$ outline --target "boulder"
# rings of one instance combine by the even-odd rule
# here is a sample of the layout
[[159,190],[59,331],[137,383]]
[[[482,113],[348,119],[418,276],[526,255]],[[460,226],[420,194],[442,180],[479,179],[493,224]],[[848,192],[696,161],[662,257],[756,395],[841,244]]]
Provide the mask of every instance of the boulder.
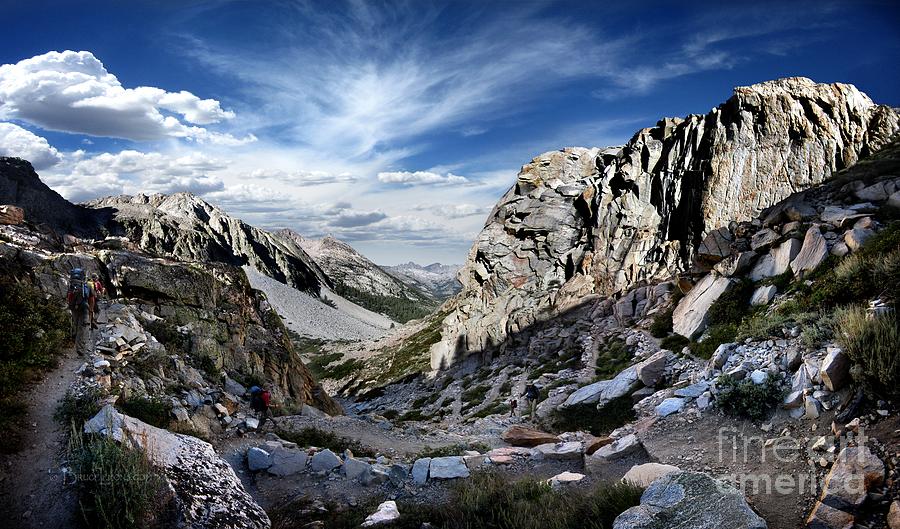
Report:
[[888,198],[888,194],[886,191],[884,182],[879,182],[855,191],[854,193],[860,200],[867,201],[881,201]]
[[777,293],[777,288],[775,285],[759,286],[751,296],[750,303],[753,306],[761,306],[768,305],[774,298]]
[[795,409],[799,408],[804,405],[804,396],[803,392],[798,390],[789,392],[783,399],[783,407],[786,409]]
[[733,238],[732,234],[725,226],[716,230],[712,230],[703,240],[697,250],[698,257],[712,263],[716,263],[731,255],[731,245]]
[[375,512],[367,517],[362,524],[362,527],[371,527],[390,523],[400,518],[400,514],[395,501],[389,500],[380,504]]
[[828,250],[826,241],[820,231],[818,226],[812,226],[807,231],[801,248],[795,259],[791,262],[790,266],[795,275],[797,275],[814,270],[824,261],[828,254]]
[[346,478],[364,483],[368,483],[371,481],[372,473],[372,465],[364,461],[359,460],[352,457],[346,457],[343,466],[343,471]]
[[443,479],[466,478],[470,475],[469,470],[461,456],[449,456],[443,457],[432,458],[429,469],[429,477],[432,479]]
[[850,250],[846,243],[842,241],[838,241],[831,247],[830,254],[838,257],[842,257],[848,254]]
[[301,406],[300,415],[306,417],[310,417],[322,419],[326,419],[330,417],[327,413],[305,403]]
[[287,476],[296,474],[305,471],[308,459],[308,455],[305,451],[292,448],[279,447],[273,451],[272,456],[273,460],[272,464],[268,469],[268,473],[278,476]]
[[680,397],[690,399],[698,397],[708,389],[709,383],[705,381],[702,381],[677,389],[674,392],[675,397]]
[[890,505],[886,521],[889,529],[900,529],[900,501],[894,500]]
[[872,229],[854,228],[844,232],[843,241],[847,246],[849,250],[854,252],[860,249],[865,242],[875,233]]
[[750,373],[750,378],[753,383],[757,385],[763,384],[768,380],[769,374],[767,371],[757,369]]
[[612,438],[607,436],[603,437],[598,437],[590,436],[585,439],[584,444],[584,453],[587,455],[591,455],[604,446],[606,446],[614,442]]
[[825,387],[830,391],[836,391],[842,389],[850,380],[850,361],[846,354],[840,349],[836,348],[831,348],[822,362],[820,369],[820,376]]
[[272,466],[273,462],[272,454],[258,447],[250,447],[247,452],[247,461],[249,469],[253,471],[265,470]]
[[886,204],[891,207],[896,208],[900,208],[900,190],[898,190],[891,194],[891,195],[888,199]]
[[592,404],[596,403],[598,408],[601,408],[613,400],[629,394],[639,387],[639,383],[636,366],[631,366],[618,373],[612,380],[605,380],[596,382],[578,389],[570,395],[561,406],[566,407],[582,404]]
[[679,412],[683,409],[686,399],[674,397],[664,399],[660,404],[655,407],[656,414],[663,417]]
[[197,529],[268,529],[271,524],[265,512],[245,490],[241,482],[230,465],[219,457],[210,444],[195,437],[171,432],[151,426],[131,417],[121,414],[111,405],[106,405],[101,411],[84,425],[84,432],[105,435],[125,444],[143,449],[152,463],[161,468],[174,494],[175,505],[180,524]]
[[635,485],[641,488],[646,488],[659,478],[672,473],[680,472],[679,468],[672,465],[651,462],[642,464],[635,465],[623,476],[622,481]]
[[724,343],[718,346],[710,360],[710,364],[716,369],[722,369],[725,364],[732,354],[737,344],[735,343]]
[[548,484],[555,489],[562,488],[570,484],[579,482],[587,476],[583,474],[565,471],[552,477],[548,480]]
[[316,453],[310,460],[310,467],[313,472],[328,472],[342,465],[341,458],[329,449],[325,449]]
[[842,208],[838,206],[826,206],[820,216],[820,218],[823,222],[831,224],[835,226],[841,226],[845,219],[854,217],[858,215],[858,212],[854,210]]
[[501,437],[504,441],[513,446],[522,447],[533,447],[548,443],[555,443],[559,441],[558,437],[554,435],[534,429],[519,425],[513,425],[504,432]]
[[741,274],[748,270],[757,258],[758,254],[753,251],[747,251],[734,254],[716,264],[713,269],[722,276],[731,277]]
[[643,446],[635,434],[629,434],[611,443],[602,447],[595,452],[590,457],[596,460],[613,461],[634,455],[643,452]]
[[681,300],[673,313],[673,328],[674,332],[691,339],[706,329],[709,308],[721,295],[731,288],[732,281],[715,273],[710,273],[700,280],[688,294]]
[[657,529],[664,528],[717,529],[767,529],[767,523],[751,509],[742,494],[727,483],[716,480],[705,474],[690,472],[674,472],[663,476],[652,483],[642,494],[640,505],[628,509],[615,519],[612,529]]
[[882,461],[872,453],[867,446],[844,448],[839,454],[831,470],[827,476],[821,498],[821,502],[838,509],[852,511],[860,506],[865,502],[867,493],[884,483],[885,467]]
[[654,354],[645,360],[639,363],[635,366],[636,374],[641,383],[649,387],[655,386],[660,380],[665,372],[666,364],[670,355],[667,351],[663,350]]
[[844,511],[835,508],[821,502],[817,502],[807,519],[805,527],[808,529],[853,529],[855,522],[854,516]]
[[583,451],[582,443],[577,441],[569,441],[571,442],[551,443],[540,445],[534,448],[535,453],[546,459],[555,460],[581,460]]
[[19,207],[11,205],[0,205],[0,225],[19,225],[23,223],[25,215],[23,209]]
[[779,234],[772,230],[767,228],[765,228],[756,232],[751,238],[750,244],[753,251],[765,250],[780,238]]
[[414,483],[421,485],[426,483],[428,481],[431,458],[420,458],[414,462],[411,473],[412,477]]

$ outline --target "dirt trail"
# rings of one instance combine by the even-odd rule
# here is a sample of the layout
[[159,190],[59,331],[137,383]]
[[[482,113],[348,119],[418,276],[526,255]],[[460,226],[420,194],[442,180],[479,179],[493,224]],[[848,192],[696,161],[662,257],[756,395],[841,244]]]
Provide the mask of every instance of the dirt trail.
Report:
[[59,365],[29,391],[22,395],[28,404],[27,427],[22,450],[18,453],[0,456],[0,518],[13,526],[24,529],[34,528],[39,529],[69,528],[75,526],[74,516],[77,506],[76,499],[69,488],[65,486],[60,470],[64,449],[64,432],[53,416],[58,402],[65,394],[75,376],[75,371],[84,359],[75,354],[73,349],[67,349],[59,359]]

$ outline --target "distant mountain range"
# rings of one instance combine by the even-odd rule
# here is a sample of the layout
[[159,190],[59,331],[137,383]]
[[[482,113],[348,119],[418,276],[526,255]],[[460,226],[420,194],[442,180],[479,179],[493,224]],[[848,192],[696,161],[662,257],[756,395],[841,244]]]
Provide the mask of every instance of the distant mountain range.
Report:
[[424,266],[411,262],[403,264],[394,266],[381,266],[384,270],[401,281],[428,293],[436,300],[444,300],[459,292],[463,288],[456,277],[461,265],[447,265],[436,263]]

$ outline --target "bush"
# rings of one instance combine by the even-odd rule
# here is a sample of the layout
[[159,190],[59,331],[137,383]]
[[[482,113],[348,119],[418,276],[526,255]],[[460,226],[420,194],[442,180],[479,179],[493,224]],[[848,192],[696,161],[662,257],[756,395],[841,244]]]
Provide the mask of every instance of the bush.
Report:
[[680,353],[684,347],[690,345],[690,340],[679,334],[674,334],[661,340],[660,347],[677,353]]
[[600,410],[595,404],[580,404],[556,409],[550,417],[550,429],[556,432],[587,431],[596,436],[606,435],[636,418],[633,408],[633,403],[630,395],[626,395],[610,402]]
[[869,319],[864,308],[860,306],[852,306],[837,312],[835,326],[837,340],[854,363],[860,367],[864,380],[860,381],[868,383],[876,391],[894,396],[900,395],[900,323],[895,315],[885,315]]
[[673,305],[666,310],[656,314],[650,327],[650,332],[653,337],[659,338],[663,338],[669,335],[673,330],[673,315],[676,305]]
[[102,407],[100,403],[104,393],[98,387],[88,387],[77,393],[69,390],[58,404],[54,416],[57,421],[64,426],[75,425],[73,426],[80,429],[83,424],[98,413]]
[[298,431],[281,428],[275,431],[277,436],[287,441],[293,442],[302,447],[316,447],[325,449],[329,449],[336,453],[340,453],[349,448],[356,456],[373,457],[376,455],[373,450],[360,444],[359,441],[342,437],[332,432],[323,430],[313,427],[306,427]]
[[414,300],[403,297],[384,296],[365,292],[340,282],[335,282],[335,293],[371,311],[384,314],[393,320],[401,323],[405,323],[411,320],[425,317],[438,307],[439,303],[435,301],[430,301],[426,295],[421,293],[419,299]]
[[710,307],[708,313],[709,322],[711,326],[722,325],[736,325],[740,324],[742,320],[750,311],[750,300],[755,289],[754,283],[748,279],[743,279],[733,285],[731,289],[721,295]]
[[432,458],[454,456],[458,456],[467,451],[477,451],[483,453],[491,450],[488,446],[481,443],[457,443],[457,444],[435,447],[427,447],[423,449],[417,454],[416,459],[423,458]]
[[[546,482],[528,478],[515,481],[496,473],[476,473],[469,479],[461,480],[452,487],[445,503],[421,505],[401,502],[398,508],[402,517],[387,527],[418,529],[426,523],[441,529],[609,529],[617,516],[629,508],[638,504],[643,490],[628,483],[601,484],[590,490],[578,489],[555,491]],[[331,529],[356,529],[377,504],[377,500],[355,508],[332,505],[323,510],[311,508],[312,499],[299,498],[270,512],[274,529],[296,529],[312,526],[316,521]]]
[[155,398],[139,395],[135,395],[125,399],[121,399],[116,402],[116,407],[124,414],[142,421],[153,426],[161,428],[166,428],[172,420],[172,407],[169,401],[159,398]]
[[88,526],[108,528],[160,527],[165,525],[166,510],[162,508],[169,498],[162,473],[152,465],[144,452],[139,449],[126,447],[105,436],[88,436],[80,433],[80,428],[74,428],[68,447],[68,460],[79,488],[82,512]]
[[[0,359],[0,426],[5,432],[19,429],[11,427],[13,422],[21,420],[27,412],[27,407],[23,405],[17,395],[27,385],[38,378],[39,373],[56,366],[56,357],[64,347],[71,333],[71,322],[69,314],[61,305],[61,300],[46,297],[41,291],[31,285],[8,278],[1,278],[0,283]],[[17,443],[8,438],[2,450],[9,451],[16,449]]]
[[595,370],[595,375],[598,380],[604,380],[612,378],[623,369],[629,366],[633,359],[633,355],[631,351],[627,346],[624,340],[615,338],[603,346],[598,352]]
[[716,404],[726,413],[730,415],[755,420],[762,420],[766,418],[772,409],[782,401],[783,393],[779,380],[770,375],[764,383],[758,385],[748,378],[740,381],[729,375],[721,375],[716,382],[719,392],[716,399]]
[[705,337],[702,341],[694,341],[690,343],[690,347],[693,354],[704,359],[709,359],[720,344],[735,342],[737,335],[737,325],[731,323],[726,324],[720,324],[709,327],[706,332]]

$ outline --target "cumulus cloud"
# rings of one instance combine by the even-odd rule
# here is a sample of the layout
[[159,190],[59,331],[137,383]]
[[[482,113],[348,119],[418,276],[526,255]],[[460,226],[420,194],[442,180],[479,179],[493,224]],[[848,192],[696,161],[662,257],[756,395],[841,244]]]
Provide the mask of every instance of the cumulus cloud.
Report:
[[49,145],[46,139],[12,123],[6,123],[0,122],[0,155],[17,157],[29,160],[37,170],[45,169],[56,164],[61,160],[61,156],[57,149]]
[[379,211],[355,211],[343,210],[334,219],[329,222],[331,226],[342,228],[351,228],[371,225],[387,218],[386,213]]
[[50,52],[11,64],[0,65],[0,119],[18,119],[51,130],[134,140],[158,140],[171,137],[228,145],[234,145],[256,141],[255,135],[237,138],[229,134],[212,131],[197,125],[209,125],[233,118],[235,113],[223,109],[217,100],[201,99],[188,91],[168,92],[160,88],[144,86],[125,88],[90,51],[68,51]]
[[383,183],[409,185],[437,185],[470,184],[470,179],[450,173],[442,174],[429,171],[400,171],[398,172],[380,172],[377,176],[378,180]]
[[79,150],[65,155],[62,163],[46,176],[46,180],[70,200],[82,201],[112,194],[157,193],[169,193],[185,191],[200,194],[223,190],[225,185],[218,176],[210,174],[228,167],[225,162],[199,153],[177,156],[154,152],[145,153],[133,150],[124,150],[118,153],[105,153],[89,155]]

